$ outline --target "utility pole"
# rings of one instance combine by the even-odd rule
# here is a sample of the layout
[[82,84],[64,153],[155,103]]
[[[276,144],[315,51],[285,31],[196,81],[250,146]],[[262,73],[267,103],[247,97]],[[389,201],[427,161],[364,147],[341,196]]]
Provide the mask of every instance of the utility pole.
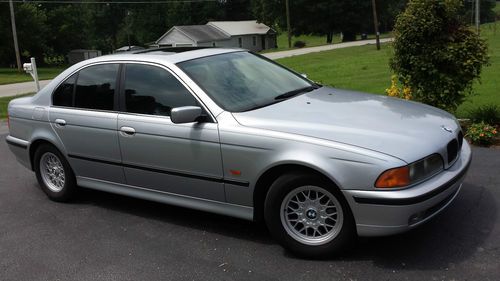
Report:
[[475,19],[477,32],[479,35],[480,31],[480,0],[476,0],[476,8]]
[[376,8],[376,0],[372,0],[372,7],[374,23],[374,28],[376,36],[376,46],[377,50],[380,50],[380,35],[378,27],[378,18]]
[[19,50],[17,38],[16,24],[15,21],[14,9],[12,0],[9,1],[10,11],[11,21],[13,38],[14,42],[14,46],[15,50],[16,60],[18,72],[21,72],[21,63]]
[[285,1],[286,7],[286,17],[287,23],[288,41],[288,47],[291,48],[291,34],[290,19],[289,4],[289,0],[287,0]]

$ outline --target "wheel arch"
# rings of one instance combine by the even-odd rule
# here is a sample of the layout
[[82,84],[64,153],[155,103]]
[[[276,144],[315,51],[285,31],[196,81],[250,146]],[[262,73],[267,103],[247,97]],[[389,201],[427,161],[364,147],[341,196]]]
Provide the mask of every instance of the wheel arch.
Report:
[[253,197],[254,215],[254,221],[263,221],[264,215],[264,205],[265,199],[270,187],[275,180],[282,175],[287,173],[296,172],[303,172],[313,174],[318,176],[332,183],[335,188],[340,189],[338,183],[333,179],[325,173],[319,169],[300,163],[282,163],[271,167],[264,171],[259,177],[255,184],[254,189]]
[[32,140],[29,146],[29,159],[31,167],[31,170],[34,171],[34,158],[36,150],[41,146],[41,145],[46,144],[50,145],[54,147],[58,150],[64,155],[64,153],[62,149],[51,140],[46,138],[39,138]]

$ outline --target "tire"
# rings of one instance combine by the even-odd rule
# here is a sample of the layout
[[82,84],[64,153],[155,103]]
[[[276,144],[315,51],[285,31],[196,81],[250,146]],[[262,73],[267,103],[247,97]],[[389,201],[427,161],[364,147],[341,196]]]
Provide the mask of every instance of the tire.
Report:
[[354,220],[352,213],[345,199],[337,187],[327,180],[315,175],[301,172],[284,174],[272,184],[267,194],[264,206],[264,214],[267,227],[276,240],[293,253],[301,257],[315,259],[329,257],[341,253],[356,236]]
[[44,144],[38,147],[34,155],[34,168],[38,182],[44,192],[51,200],[59,202],[66,202],[73,198],[76,192],[76,180],[73,172],[69,164],[66,159],[53,145]]

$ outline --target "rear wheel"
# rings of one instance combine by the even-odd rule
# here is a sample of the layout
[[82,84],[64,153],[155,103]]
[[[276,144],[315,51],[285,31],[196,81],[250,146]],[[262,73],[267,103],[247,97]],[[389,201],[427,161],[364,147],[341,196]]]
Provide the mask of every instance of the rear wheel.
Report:
[[57,149],[51,145],[43,144],[36,151],[34,157],[34,166],[37,179],[42,189],[51,200],[62,202],[70,200],[74,195],[76,191],[76,182],[74,174],[69,164],[62,154]]
[[339,253],[351,240],[355,235],[353,218],[347,203],[340,192],[331,182],[312,174],[297,173],[283,175],[272,184],[265,201],[265,213],[266,223],[271,233],[284,247],[301,256],[312,258],[321,258]]

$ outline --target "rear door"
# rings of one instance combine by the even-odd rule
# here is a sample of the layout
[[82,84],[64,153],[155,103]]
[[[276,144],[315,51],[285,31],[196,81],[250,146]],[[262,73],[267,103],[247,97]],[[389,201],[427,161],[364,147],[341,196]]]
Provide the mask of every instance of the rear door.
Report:
[[65,147],[69,161],[77,176],[114,182],[125,183],[121,159],[117,130],[118,100],[117,80],[120,72],[120,65],[115,63],[106,63],[93,65],[80,70],[58,86],[52,97],[53,101],[49,116],[52,126]]
[[221,201],[225,201],[221,154],[217,123],[209,120],[200,123],[174,124],[170,119],[170,112],[172,108],[183,106],[202,106],[187,88],[177,79],[175,75],[165,68],[149,64],[137,64],[131,63],[124,65],[122,77],[123,83],[121,112],[118,118],[119,138],[126,180],[129,185],[188,196]]

